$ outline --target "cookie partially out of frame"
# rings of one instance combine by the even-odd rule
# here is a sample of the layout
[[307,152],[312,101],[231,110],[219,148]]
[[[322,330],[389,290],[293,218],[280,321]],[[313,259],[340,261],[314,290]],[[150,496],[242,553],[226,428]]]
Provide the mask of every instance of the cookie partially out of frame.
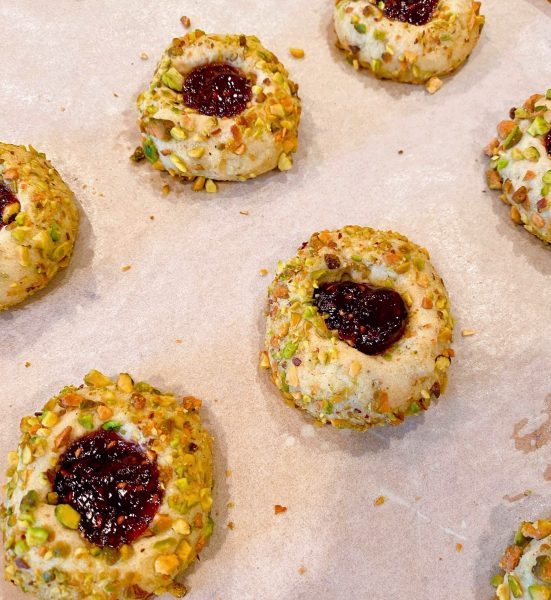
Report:
[[450,347],[454,323],[445,286],[431,263],[427,252],[398,233],[348,225],[341,230],[315,232],[290,260],[279,264],[276,276],[269,289],[268,312],[263,365],[271,369],[273,381],[288,402],[304,410],[321,423],[328,423],[341,428],[365,429],[376,425],[399,424],[408,416],[424,410],[444,391],[453,351]]
[[241,35],[208,35],[198,30],[174,40],[162,56],[149,89],[138,97],[144,154],[156,168],[166,170],[173,175],[186,178],[201,177],[217,180],[243,180],[255,177],[272,169],[289,170],[292,165],[291,154],[297,150],[301,105],[297,94],[298,86],[289,79],[287,71],[274,54],[263,47],[257,37]]
[[337,0],[334,12],[334,22],[339,45],[344,49],[349,59],[356,67],[360,66],[370,69],[376,77],[417,84],[423,83],[433,77],[446,75],[456,70],[468,57],[478,41],[484,20],[479,14],[480,3],[472,0],[387,0],[383,3],[376,0]]
[[121,374],[115,382],[95,370],[85,377],[85,386],[65,388],[48,402],[40,412],[23,418],[21,425],[22,436],[17,452],[11,453],[6,496],[2,517],[6,579],[43,600],[82,600],[144,599],[167,591],[180,598],[186,591],[175,579],[199,554],[212,531],[212,522],[209,515],[212,502],[212,469],[211,440],[201,423],[199,412],[200,401],[192,397],[180,398],[157,390],[145,383],[134,383],[128,374]]
[[533,522],[523,522],[514,538],[514,543],[505,550],[500,562],[500,567],[503,572],[495,576],[492,581],[496,588],[495,600],[551,600],[551,520],[544,519]]
[[513,221],[524,226],[529,232],[546,242],[551,243],[551,89],[545,94],[534,94],[521,107],[511,109],[510,119],[501,121],[497,128],[498,137],[493,139],[486,148],[486,152],[491,159],[490,167],[486,174],[490,189],[501,190],[500,198],[511,207],[510,214]]
[[34,148],[0,143],[0,311],[16,305],[47,285],[57,272],[69,263],[78,230],[79,217],[73,194],[57,172],[47,160],[44,154],[37,152]]

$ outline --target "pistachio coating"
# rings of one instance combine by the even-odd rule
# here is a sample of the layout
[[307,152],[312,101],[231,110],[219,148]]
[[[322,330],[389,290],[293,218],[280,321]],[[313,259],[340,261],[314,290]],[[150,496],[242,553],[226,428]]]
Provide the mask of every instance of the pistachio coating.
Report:
[[547,146],[547,138],[551,131],[551,89],[545,94],[534,94],[521,107],[511,109],[510,119],[501,121],[497,128],[498,137],[493,139],[484,150],[490,158],[490,168],[486,171],[488,186],[492,189],[501,191],[500,199],[511,207],[510,214],[513,221],[524,226],[529,232],[546,242],[551,243],[551,155]]
[[[439,397],[445,388],[453,351],[450,347],[454,324],[445,287],[429,260],[428,252],[397,233],[356,226],[348,226],[338,230],[315,233],[289,261],[279,263],[274,281],[269,288],[267,325],[262,365],[270,369],[273,381],[288,402],[304,410],[321,423],[329,423],[340,428],[366,429],[375,425],[400,424],[407,416],[427,409],[433,399]],[[382,354],[367,355],[339,338],[338,331],[328,329],[324,316],[315,306],[314,293],[322,284],[343,280],[391,288],[400,295],[407,307],[408,317],[404,334]]]
[[[121,374],[115,382],[95,370],[85,377],[85,386],[64,388],[58,395],[49,400],[40,412],[21,420],[22,437],[17,451],[10,453],[6,497],[2,513],[6,578],[41,599],[79,600],[83,598],[110,600],[114,598],[144,598],[167,591],[180,598],[186,590],[174,580],[199,554],[212,531],[212,521],[209,515],[212,502],[212,461],[210,437],[202,426],[199,413],[201,402],[193,397],[178,399],[174,395],[162,392],[145,383],[134,383],[128,374]],[[117,547],[99,547],[89,542],[79,529],[81,515],[71,505],[61,502],[52,485],[52,473],[66,448],[87,434],[101,430],[113,432],[140,448],[157,465],[164,498],[145,533],[130,543]]]
[[[301,107],[297,85],[289,79],[287,71],[274,54],[264,48],[256,37],[241,35],[207,35],[199,29],[174,40],[162,56],[149,89],[138,96],[138,106],[141,114],[139,122],[145,155],[155,168],[168,171],[171,175],[186,178],[206,178],[212,180],[243,180],[255,177],[277,167],[282,171],[292,168],[291,154],[297,149]],[[226,65],[247,79],[252,96],[242,111],[229,117],[204,114],[186,104],[187,93],[186,78],[198,68],[209,64]]]
[[[17,146],[0,142],[0,187],[3,191],[0,237],[0,311],[12,307],[46,286],[58,271],[69,264],[78,230],[79,217],[73,194],[59,174],[46,159],[45,155],[31,147]],[[6,201],[9,193],[10,201]]]
[[361,66],[369,69],[379,78],[417,84],[426,82],[433,77],[443,76],[452,73],[467,59],[478,41],[484,20],[479,14],[480,3],[472,0],[440,0],[426,24],[418,25],[389,18],[376,0],[337,0],[334,12],[334,23],[339,45],[346,53],[348,60],[357,68]]
[[496,589],[495,600],[551,600],[551,520],[543,519],[533,522],[522,522],[516,534],[513,544],[506,549],[500,561],[501,572],[492,578],[492,582]]

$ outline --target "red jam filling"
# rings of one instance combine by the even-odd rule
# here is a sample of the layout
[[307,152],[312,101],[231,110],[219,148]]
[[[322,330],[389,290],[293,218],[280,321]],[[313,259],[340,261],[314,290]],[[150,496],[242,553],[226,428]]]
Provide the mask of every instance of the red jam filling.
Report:
[[551,131],[547,133],[547,134],[545,137],[544,142],[546,149],[547,153],[551,156]]
[[409,23],[413,25],[425,25],[430,21],[437,6],[440,0],[384,0],[384,13],[387,18]]
[[100,429],[73,442],[60,458],[52,489],[59,495],[59,503],[70,504],[81,516],[79,528],[86,539],[97,546],[118,548],[123,544],[129,544],[144,533],[160,506],[163,494],[159,479],[159,470],[155,460],[151,461],[141,447],[124,439],[117,432]]
[[209,63],[193,69],[186,77],[183,88],[183,95],[185,105],[205,115],[221,117],[232,117],[244,111],[252,96],[251,84],[243,72],[226,63]]
[[382,353],[403,336],[406,326],[408,313],[403,300],[399,294],[392,289],[372,286],[367,284],[348,281],[322,283],[314,294],[314,304],[324,316],[327,327],[332,330],[337,330],[340,339],[367,355],[372,355]]
[[15,219],[16,213],[11,217],[8,223],[4,223],[2,217],[4,210],[8,205],[13,204],[19,202],[13,193],[4,183],[0,181],[0,230],[6,225],[11,222]]

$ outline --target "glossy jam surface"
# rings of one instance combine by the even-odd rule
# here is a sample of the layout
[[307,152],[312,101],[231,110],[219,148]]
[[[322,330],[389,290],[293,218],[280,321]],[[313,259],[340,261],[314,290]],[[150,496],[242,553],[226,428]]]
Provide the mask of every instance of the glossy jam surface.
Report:
[[384,5],[384,13],[386,17],[415,25],[425,25],[430,21],[437,6],[440,0],[385,0]]
[[124,439],[117,432],[100,429],[73,442],[60,458],[53,486],[59,497],[59,503],[70,504],[81,516],[79,528],[88,541],[100,547],[107,546],[117,548],[123,544],[129,544],[145,531],[159,508],[163,494],[159,479],[159,471],[156,461],[150,460],[141,447]]
[[241,71],[226,63],[209,63],[196,68],[189,73],[185,80],[183,90],[184,102],[188,107],[192,108],[205,115],[221,117],[232,117],[244,111],[252,96],[251,84]]
[[[4,183],[0,181],[0,229],[1,229],[8,224],[3,222],[2,217],[3,212],[6,207],[11,204],[19,202],[13,193]],[[10,222],[14,220],[16,215],[15,214],[10,218]]]
[[314,293],[314,303],[318,309],[323,314],[329,329],[338,331],[339,338],[363,353],[372,355],[384,352],[403,335],[406,327],[408,313],[404,302],[399,294],[392,289],[376,287],[366,284],[349,281],[322,283]]
[[544,142],[548,154],[551,156],[551,131],[550,132],[549,131],[545,137]]

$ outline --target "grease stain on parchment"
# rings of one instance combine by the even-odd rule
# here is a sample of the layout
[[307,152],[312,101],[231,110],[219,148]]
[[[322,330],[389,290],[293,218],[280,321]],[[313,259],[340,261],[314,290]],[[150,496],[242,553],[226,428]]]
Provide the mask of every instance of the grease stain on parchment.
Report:
[[528,418],[521,419],[514,427],[512,438],[514,441],[516,449],[524,453],[531,453],[551,442],[551,394],[545,398],[545,408],[539,413],[545,417],[543,422],[531,431],[523,434],[523,431],[529,422]]

